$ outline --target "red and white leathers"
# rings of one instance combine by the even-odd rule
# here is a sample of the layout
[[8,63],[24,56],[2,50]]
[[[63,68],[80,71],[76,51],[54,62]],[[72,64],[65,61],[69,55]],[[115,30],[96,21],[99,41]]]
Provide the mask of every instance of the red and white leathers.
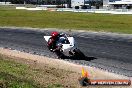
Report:
[[48,41],[48,47],[51,51],[57,48],[56,44],[59,38],[59,33],[57,32],[52,32],[51,35],[50,39]]

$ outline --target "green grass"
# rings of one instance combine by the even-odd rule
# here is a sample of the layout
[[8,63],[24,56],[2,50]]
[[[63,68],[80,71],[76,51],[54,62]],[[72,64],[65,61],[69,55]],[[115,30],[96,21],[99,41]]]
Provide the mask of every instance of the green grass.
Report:
[[[37,76],[40,77],[41,75],[41,79],[44,78],[42,75],[46,76],[47,75],[43,74],[43,70],[39,69],[35,69],[35,67],[33,68],[26,64],[18,63],[12,60],[11,59],[11,58],[4,56],[0,54],[0,88],[63,88],[63,86],[59,84],[55,84],[55,82],[51,84],[46,84],[39,82]],[[45,81],[47,81],[50,79],[45,79]],[[49,73],[48,76],[50,76]]]
[[59,12],[41,11],[35,11],[17,10],[8,10],[7,7],[5,8],[2,7],[0,10],[0,26],[10,26],[25,27],[42,28],[60,28],[67,29],[84,30],[101,31],[110,32],[127,33],[132,33],[132,15],[117,15],[103,14],[99,14],[81,13],[63,12]]
[[40,86],[33,81],[31,77],[32,73],[31,75],[30,72],[28,73],[29,70],[27,65],[24,65],[8,60],[4,60],[8,58],[9,59],[11,59],[10,58],[0,55],[0,86],[3,86],[1,87],[0,88],[4,87],[2,88],[39,88]]

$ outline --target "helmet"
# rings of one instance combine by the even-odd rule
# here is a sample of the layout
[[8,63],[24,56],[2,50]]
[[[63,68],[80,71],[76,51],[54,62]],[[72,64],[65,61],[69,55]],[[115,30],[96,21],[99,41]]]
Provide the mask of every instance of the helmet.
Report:
[[60,34],[57,32],[52,32],[51,35],[54,39],[55,38]]

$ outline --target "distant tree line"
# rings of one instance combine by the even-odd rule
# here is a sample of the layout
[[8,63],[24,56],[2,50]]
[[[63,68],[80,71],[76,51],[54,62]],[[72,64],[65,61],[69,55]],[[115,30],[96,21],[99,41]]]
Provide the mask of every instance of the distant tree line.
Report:
[[100,6],[103,6],[103,0],[89,0],[84,3],[91,5],[89,6],[96,6],[97,10]]
[[24,4],[24,2],[28,4],[38,4],[36,3],[40,0],[8,0],[13,4]]
[[24,0],[11,0],[9,1],[13,4],[23,4],[24,2]]
[[68,4],[72,1],[70,0],[0,0],[0,2],[11,2],[13,4],[23,4],[24,2],[28,4],[59,4],[57,5],[62,4],[66,4],[67,3]]
[[[37,4],[42,5],[49,4],[56,5],[54,4],[58,5],[63,4],[67,4],[71,5],[71,0],[0,0],[0,2],[4,1],[5,2],[11,2],[13,4],[25,4],[23,3],[30,4]],[[103,0],[85,0],[85,4],[89,4],[90,6],[94,6],[98,7],[103,5]]]

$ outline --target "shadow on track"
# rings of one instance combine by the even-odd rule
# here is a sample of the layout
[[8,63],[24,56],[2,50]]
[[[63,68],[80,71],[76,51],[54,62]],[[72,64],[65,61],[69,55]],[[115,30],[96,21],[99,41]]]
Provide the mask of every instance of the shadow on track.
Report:
[[[61,59],[70,59],[70,60],[85,60],[85,61],[91,61],[91,60],[98,59],[94,57],[89,57],[87,56],[81,51],[79,49],[78,50],[76,50],[76,52],[74,52],[74,54],[72,54],[71,56],[65,56],[66,55],[60,52],[60,50],[57,50],[54,52],[58,56],[58,58],[61,58]],[[79,51],[77,52],[77,51]],[[70,52],[69,53],[70,53]]]
[[97,59],[96,57],[91,57],[85,56],[84,54],[81,56],[65,56],[61,57],[61,59],[65,59],[76,60],[82,60],[89,61]]
[[97,59],[98,58],[92,57],[86,57],[88,56],[83,57],[79,57],[79,58],[75,56],[71,56],[73,57],[66,57],[62,59],[66,59],[77,60],[82,60],[89,61]]

